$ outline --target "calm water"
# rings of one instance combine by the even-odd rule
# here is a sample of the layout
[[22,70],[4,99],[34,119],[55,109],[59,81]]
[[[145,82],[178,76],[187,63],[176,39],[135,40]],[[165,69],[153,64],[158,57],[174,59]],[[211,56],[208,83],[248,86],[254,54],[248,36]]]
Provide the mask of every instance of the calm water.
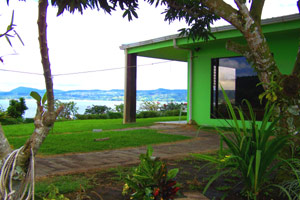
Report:
[[[105,105],[114,109],[115,107],[115,105],[119,105],[124,102],[122,101],[107,101],[89,100],[60,100],[63,102],[68,102],[72,101],[76,103],[76,107],[80,108],[79,109],[78,112],[79,114],[83,114],[85,110],[88,106],[97,105]],[[36,101],[32,99],[26,99],[26,106],[29,108],[25,112],[24,118],[32,118],[35,116],[36,108]],[[1,100],[0,98],[0,105],[2,109],[6,110],[9,105],[9,100]],[[137,103],[137,107],[139,107],[139,103]]]

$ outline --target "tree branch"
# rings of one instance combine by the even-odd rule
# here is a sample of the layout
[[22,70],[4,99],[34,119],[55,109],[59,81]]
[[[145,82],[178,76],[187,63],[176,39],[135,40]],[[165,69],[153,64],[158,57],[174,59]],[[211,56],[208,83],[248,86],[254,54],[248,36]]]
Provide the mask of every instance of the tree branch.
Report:
[[265,1],[266,0],[252,0],[252,2],[250,10],[250,14],[255,22],[260,25],[261,23],[261,16]]
[[240,13],[230,5],[226,3],[222,0],[200,0],[201,4],[202,3],[209,8],[212,12],[221,17],[225,20],[227,21],[238,29],[241,30],[242,28],[242,24],[239,17],[240,15]]
[[229,39],[226,43],[226,49],[234,52],[238,54],[242,55],[248,59],[246,60],[253,62],[252,59],[250,49],[245,45],[239,44],[230,40]]
[[245,2],[243,2],[240,0],[234,0],[236,5],[237,5],[241,14],[245,17],[247,17],[249,14],[248,8],[246,7]]

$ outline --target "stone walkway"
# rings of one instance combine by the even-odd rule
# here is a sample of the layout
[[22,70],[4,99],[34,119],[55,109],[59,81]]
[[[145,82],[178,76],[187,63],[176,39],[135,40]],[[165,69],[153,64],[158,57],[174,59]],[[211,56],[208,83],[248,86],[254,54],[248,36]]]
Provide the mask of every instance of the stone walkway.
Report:
[[[51,156],[37,156],[36,161],[36,175],[37,179],[49,176],[75,173],[91,171],[96,171],[96,170],[139,163],[139,155],[146,152],[146,147],[128,148],[95,152],[59,155]],[[188,140],[164,144],[152,145],[154,150],[154,155],[163,159],[175,159],[187,156],[191,153],[199,153],[212,151],[218,149],[219,143],[219,138],[216,133],[202,132],[202,131],[198,133],[197,129],[193,126],[189,125],[167,124],[157,124],[147,128],[158,130],[163,133],[170,134],[179,134],[194,137]],[[140,128],[145,130],[145,127]]]

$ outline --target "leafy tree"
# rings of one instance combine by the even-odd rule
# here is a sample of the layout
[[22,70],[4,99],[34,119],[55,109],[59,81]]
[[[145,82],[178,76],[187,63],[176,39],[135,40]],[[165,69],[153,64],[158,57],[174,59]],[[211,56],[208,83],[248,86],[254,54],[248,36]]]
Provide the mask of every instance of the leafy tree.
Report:
[[88,115],[89,114],[94,114],[98,115],[101,114],[105,114],[107,113],[112,109],[108,107],[104,105],[105,106],[95,105],[91,106],[93,107],[87,107],[84,114]]
[[143,101],[140,106],[140,110],[145,111],[159,111],[159,110],[160,106],[159,108],[160,103],[159,102],[149,101]]
[[10,117],[15,118],[22,118],[22,116],[28,108],[26,105],[25,100],[24,98],[19,98],[19,101],[13,99],[9,101],[9,107],[7,109],[7,113]]
[[123,113],[124,109],[124,104],[122,103],[119,105],[115,105],[115,111],[121,113]]
[[80,108],[76,107],[76,103],[72,101],[68,102],[65,103],[58,100],[55,100],[55,109],[57,109],[61,107],[63,107],[63,110],[59,113],[58,118],[61,119],[68,119],[68,120],[73,118],[76,114],[78,114],[77,110]]

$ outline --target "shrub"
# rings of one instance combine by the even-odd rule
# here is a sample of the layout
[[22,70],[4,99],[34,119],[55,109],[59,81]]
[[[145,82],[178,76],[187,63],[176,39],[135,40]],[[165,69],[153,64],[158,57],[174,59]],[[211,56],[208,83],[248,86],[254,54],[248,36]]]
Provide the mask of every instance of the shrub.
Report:
[[58,120],[62,120],[64,119],[69,120],[76,116],[77,112],[79,108],[77,106],[76,108],[76,103],[72,101],[68,102],[62,102],[58,100],[55,100],[55,109],[57,109],[61,106],[64,106],[64,108],[60,113],[58,116]]
[[34,118],[25,118],[23,122],[26,123],[34,123]]
[[1,124],[4,125],[8,125],[19,124],[23,123],[23,119],[21,118],[15,118],[7,117],[5,118],[0,120]]
[[159,117],[160,115],[161,114],[157,111],[141,111],[141,112],[137,114],[137,118],[146,118]]
[[124,104],[123,103],[119,105],[115,105],[115,111],[119,113],[123,113],[124,109]]
[[160,107],[159,108],[160,103],[159,102],[147,101],[143,101],[140,105],[140,110],[143,111],[159,111]]
[[129,195],[130,199],[134,199],[138,200],[143,199],[151,199],[158,200],[162,199],[166,200],[173,199],[180,188],[175,186],[177,186],[176,181],[173,180],[176,176],[179,170],[177,168],[168,171],[166,165],[161,161],[157,158],[152,156],[153,151],[152,147],[148,147],[146,154],[140,154],[140,165],[132,170],[132,174],[128,175],[125,179],[125,183],[124,185],[122,195]]
[[162,111],[179,110],[182,108],[183,104],[184,103],[174,103],[172,100],[170,103],[164,104],[163,105],[161,108]]
[[[265,108],[265,113],[260,125],[257,122],[252,107],[249,102],[245,100],[246,103],[250,112],[250,121],[245,121],[245,116],[240,108],[234,108],[228,98],[225,92],[223,91],[224,96],[226,101],[229,114],[232,120],[232,123],[227,122],[231,127],[233,133],[229,134],[219,129],[218,132],[222,139],[226,144],[231,155],[224,157],[219,163],[227,165],[227,167],[237,169],[241,174],[244,185],[244,190],[249,198],[256,199],[263,187],[265,189],[270,177],[271,173],[274,172],[280,165],[271,166],[286,143],[290,136],[283,136],[281,135],[275,136],[275,126],[279,119],[278,118],[271,121],[272,114],[276,105],[267,104]],[[203,191],[204,194],[208,187],[216,177],[230,171],[228,170],[215,175]],[[238,122],[236,113],[238,113],[241,123]]]
[[107,113],[108,119],[116,119],[123,118],[123,114],[119,112],[109,112]]
[[101,114],[105,114],[112,109],[108,107],[104,105],[105,106],[95,105],[91,106],[93,107],[87,107],[84,114],[88,115],[89,114],[96,114],[100,115]]
[[179,116],[181,113],[181,116],[185,116],[188,114],[186,112],[182,112],[179,110],[166,110],[168,111],[164,111],[163,114],[165,116]]
[[82,114],[78,114],[76,115],[75,115],[77,119],[81,120],[92,119],[108,119],[108,118],[107,114],[91,114],[85,115],[87,114],[80,115]]
[[24,98],[19,98],[19,100],[15,100],[13,99],[9,101],[9,107],[7,108],[7,112],[8,116],[12,117],[13,118],[22,118],[22,115],[26,112],[24,111],[28,109],[26,105],[25,100]]

